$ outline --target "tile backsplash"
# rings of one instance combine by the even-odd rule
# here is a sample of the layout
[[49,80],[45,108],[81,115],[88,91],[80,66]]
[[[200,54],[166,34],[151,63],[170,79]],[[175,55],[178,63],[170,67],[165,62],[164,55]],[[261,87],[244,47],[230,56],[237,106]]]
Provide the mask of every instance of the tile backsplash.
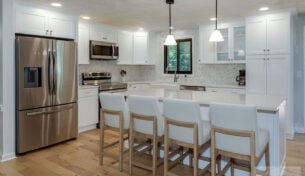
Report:
[[[166,35],[165,31],[156,33],[157,41],[156,45],[157,45],[155,53],[153,55],[155,60],[156,66],[144,66],[128,65],[124,66],[116,64],[116,61],[105,61],[91,60],[89,65],[80,65],[79,67],[80,79],[81,77],[81,73],[86,72],[112,72],[112,81],[121,81],[120,71],[123,69],[127,71],[125,81],[152,81],[169,82],[173,82],[173,75],[164,75],[163,70],[163,41]],[[186,77],[183,75],[179,75],[179,79],[178,82],[188,83],[209,84],[221,84],[236,85],[235,77],[239,74],[239,69],[245,69],[245,64],[221,64],[213,65],[199,64],[197,63],[199,52],[199,47],[198,49],[199,42],[198,29],[190,29],[188,30],[181,30],[174,33],[177,39],[190,38],[190,36],[193,40],[193,75],[189,75]]]

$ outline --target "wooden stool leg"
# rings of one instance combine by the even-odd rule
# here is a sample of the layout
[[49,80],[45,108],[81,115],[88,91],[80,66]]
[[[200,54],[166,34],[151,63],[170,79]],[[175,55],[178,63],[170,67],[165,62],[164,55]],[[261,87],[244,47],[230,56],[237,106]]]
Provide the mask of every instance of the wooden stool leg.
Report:
[[130,176],[132,175],[132,171],[133,165],[132,167],[133,156],[134,144],[134,140],[133,127],[132,122],[130,122],[130,126],[129,137],[129,174]]
[[[222,158],[221,155],[219,155],[218,159],[215,160],[217,161],[217,171],[218,171],[218,174],[221,172],[221,158]],[[216,158],[217,158],[217,157]]]
[[101,126],[100,133],[100,165],[103,165],[104,149],[104,133],[105,129],[104,131],[104,126]]
[[157,161],[158,155],[157,156],[158,151],[157,153],[158,148],[158,144],[156,135],[155,134],[153,141],[153,176],[156,176],[157,174]]
[[193,150],[191,149],[189,149],[189,166],[192,167],[193,167]]
[[168,126],[167,119],[165,119],[164,130],[164,176],[167,176],[168,168],[168,156],[169,148],[168,133]]
[[215,135],[214,128],[212,128],[211,131],[211,174],[212,176],[216,176],[216,156],[215,141]]
[[194,151],[194,157],[193,155],[194,161],[193,160],[194,164],[194,176],[198,176],[198,156],[199,158],[198,150],[198,146],[199,145],[195,144]]
[[230,172],[231,170],[231,176],[234,176],[234,162],[232,158],[230,162],[231,162],[231,167]]
[[270,175],[270,154],[269,147],[269,143],[268,143],[266,148],[265,155],[266,169],[266,171],[268,176]]
[[123,131],[124,130],[120,129],[119,140],[119,170],[122,171],[123,171],[123,163],[124,147],[124,136]]

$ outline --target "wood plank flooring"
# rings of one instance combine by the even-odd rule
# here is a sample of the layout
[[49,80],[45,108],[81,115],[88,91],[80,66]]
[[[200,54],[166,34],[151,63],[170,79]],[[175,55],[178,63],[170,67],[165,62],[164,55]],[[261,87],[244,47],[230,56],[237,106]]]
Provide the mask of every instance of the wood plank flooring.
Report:
[[[106,157],[104,159],[104,166],[99,166],[99,130],[93,130],[82,134],[75,140],[69,141],[46,149],[35,151],[19,157],[13,160],[1,163],[0,166],[0,176],[109,176],[128,175],[128,157],[125,158],[124,168],[124,172],[118,172],[118,162]],[[285,176],[305,176],[305,135],[301,135],[297,134],[295,140],[287,142],[287,158]],[[106,142],[110,143],[117,138],[117,134],[113,132],[106,132]],[[151,175],[151,173],[147,171],[139,169],[134,169],[134,175]],[[177,168],[179,173],[187,175],[188,168],[182,166]],[[114,153],[118,153],[118,149],[114,147],[107,150]],[[160,175],[162,175],[163,168],[160,168]],[[209,174],[205,175],[209,176]]]

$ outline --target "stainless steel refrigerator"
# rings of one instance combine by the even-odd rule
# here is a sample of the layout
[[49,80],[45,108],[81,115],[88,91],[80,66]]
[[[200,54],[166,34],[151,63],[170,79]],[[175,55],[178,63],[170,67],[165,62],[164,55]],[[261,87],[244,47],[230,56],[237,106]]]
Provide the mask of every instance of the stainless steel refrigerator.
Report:
[[16,149],[18,154],[23,153],[44,147],[77,137],[78,133],[77,89],[77,52],[76,43],[72,41],[16,35],[16,99],[17,109],[16,130],[17,144]]

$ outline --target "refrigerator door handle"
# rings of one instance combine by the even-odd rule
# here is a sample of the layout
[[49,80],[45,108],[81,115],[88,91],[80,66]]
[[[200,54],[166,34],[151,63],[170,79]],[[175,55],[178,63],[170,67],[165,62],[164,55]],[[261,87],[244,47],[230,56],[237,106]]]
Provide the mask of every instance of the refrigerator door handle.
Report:
[[49,114],[59,112],[68,110],[74,107],[72,105],[68,105],[70,106],[58,109],[47,111],[43,111],[29,112],[25,114],[28,116],[35,116],[45,114]]
[[113,44],[112,46],[112,58],[114,58],[115,50],[115,48]]
[[57,89],[56,81],[57,83],[56,73],[56,69],[55,71],[56,67],[56,49],[55,51],[56,46],[53,45],[53,53],[52,51],[53,59],[53,95],[56,95],[56,90],[57,92],[56,87]]
[[52,55],[51,51],[48,51],[48,58],[49,62],[48,60],[49,64],[48,63],[49,67],[48,69],[49,69],[48,83],[49,81],[49,94],[52,94],[53,92],[53,62]]

